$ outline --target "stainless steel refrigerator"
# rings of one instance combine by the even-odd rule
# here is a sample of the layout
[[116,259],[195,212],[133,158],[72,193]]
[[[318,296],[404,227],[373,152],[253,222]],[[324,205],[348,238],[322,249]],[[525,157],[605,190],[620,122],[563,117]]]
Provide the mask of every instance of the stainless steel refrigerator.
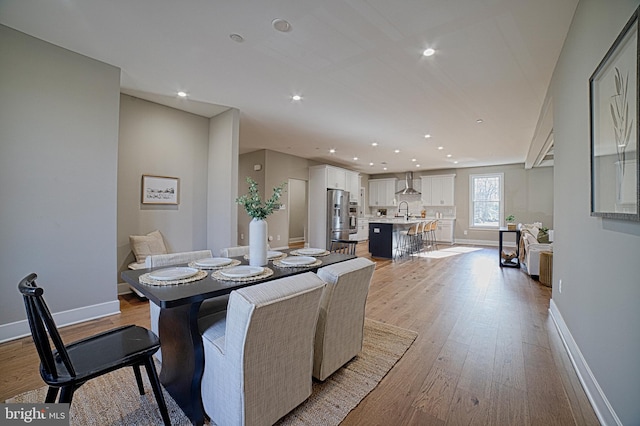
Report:
[[327,243],[326,248],[330,249],[332,239],[336,239],[349,240],[349,191],[330,189],[327,192]]

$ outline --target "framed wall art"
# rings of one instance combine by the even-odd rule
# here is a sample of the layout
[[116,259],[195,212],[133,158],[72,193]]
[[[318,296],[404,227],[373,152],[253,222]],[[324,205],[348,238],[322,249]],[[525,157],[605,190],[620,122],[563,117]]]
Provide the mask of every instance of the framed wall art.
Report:
[[175,205],[179,204],[179,178],[173,177],[156,176],[150,175],[142,175],[141,198],[142,204],[156,204]]
[[589,81],[590,89],[591,153],[591,215],[605,218],[640,221],[640,169],[638,165],[639,112],[638,79],[638,9],[637,9],[594,72]]

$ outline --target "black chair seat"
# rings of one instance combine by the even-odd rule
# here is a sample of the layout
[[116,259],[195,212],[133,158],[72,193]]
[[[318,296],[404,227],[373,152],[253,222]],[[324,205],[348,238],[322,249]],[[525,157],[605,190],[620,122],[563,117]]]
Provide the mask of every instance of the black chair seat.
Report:
[[[88,380],[124,367],[132,366],[140,395],[145,393],[139,366],[144,366],[153,390],[164,424],[170,424],[170,419],[152,356],[160,347],[159,339],[154,333],[142,327],[130,325],[103,332],[67,345],[63,343],[52,316],[43,298],[44,290],[36,285],[36,274],[32,273],[19,282],[18,289],[22,293],[32,336],[41,361],[40,369],[41,377],[49,386],[45,402],[54,403],[61,389],[58,402],[71,404],[74,392]],[[51,342],[55,348],[51,349]]]
[[47,384],[59,386],[67,381],[72,382],[87,381],[91,379],[126,366],[132,366],[138,363],[141,357],[150,357],[159,349],[160,343],[157,336],[145,328],[133,325],[128,325],[101,333],[94,336],[65,345],[68,354],[75,371],[75,376],[70,375],[57,351],[53,351],[58,377],[52,377],[41,364],[41,375]]

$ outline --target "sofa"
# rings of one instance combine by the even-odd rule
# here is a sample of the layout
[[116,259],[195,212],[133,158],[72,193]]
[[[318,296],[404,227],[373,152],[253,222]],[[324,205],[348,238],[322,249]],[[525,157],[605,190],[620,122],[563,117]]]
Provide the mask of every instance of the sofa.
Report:
[[520,247],[520,261],[526,268],[528,274],[537,279],[540,274],[540,253],[545,251],[549,252],[553,252],[553,230],[548,230],[548,243],[542,241],[542,235],[540,231],[543,227],[541,222],[530,224],[519,224],[518,228],[521,234],[519,243]]

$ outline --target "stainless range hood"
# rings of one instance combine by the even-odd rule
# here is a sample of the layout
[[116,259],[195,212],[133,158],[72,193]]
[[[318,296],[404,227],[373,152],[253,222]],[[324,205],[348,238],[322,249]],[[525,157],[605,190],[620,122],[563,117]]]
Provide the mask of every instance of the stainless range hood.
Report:
[[405,189],[399,191],[395,193],[397,194],[412,195],[420,195],[420,192],[419,192],[413,188],[413,172],[406,172],[405,177],[405,185],[406,183]]

